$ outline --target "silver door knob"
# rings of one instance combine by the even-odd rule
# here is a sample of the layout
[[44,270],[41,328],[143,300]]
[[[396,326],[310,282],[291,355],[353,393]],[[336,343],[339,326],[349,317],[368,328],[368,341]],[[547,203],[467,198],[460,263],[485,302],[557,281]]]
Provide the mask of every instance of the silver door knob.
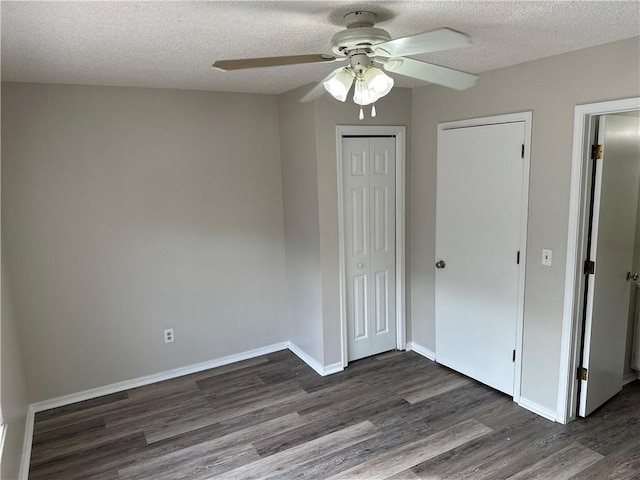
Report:
[[364,265],[363,263],[359,263],[358,265],[357,263],[357,268],[360,269],[361,269],[365,266]]
[[440,260],[435,264],[436,268],[440,269],[444,269],[446,267],[446,263],[442,260]]
[[633,274],[631,272],[627,272],[626,280],[628,281],[632,280],[635,281],[637,280],[639,276],[637,273]]

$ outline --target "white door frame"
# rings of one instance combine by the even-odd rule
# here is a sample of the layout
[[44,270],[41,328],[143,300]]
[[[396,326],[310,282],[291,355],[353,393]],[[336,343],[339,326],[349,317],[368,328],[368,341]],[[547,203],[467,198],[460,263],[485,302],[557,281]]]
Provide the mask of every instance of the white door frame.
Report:
[[529,197],[531,141],[532,133],[532,111],[523,112],[442,123],[438,124],[438,131],[460,128],[473,127],[487,125],[520,122],[525,122],[525,138],[523,178],[522,192],[523,198],[521,212],[522,221],[520,238],[521,266],[519,273],[519,279],[515,346],[516,350],[513,397],[514,401],[520,404],[521,400],[522,349],[523,341],[524,309],[525,280],[526,275],[528,211]]
[[338,192],[339,272],[340,296],[341,344],[342,366],[346,367],[348,363],[347,344],[346,274],[345,269],[344,220],[343,175],[342,140],[343,136],[396,136],[396,169],[395,173],[396,183],[396,278],[396,348],[403,351],[406,347],[405,308],[405,162],[405,148],[406,128],[402,126],[359,126],[337,125],[336,132]]
[[592,140],[595,126],[594,117],[609,114],[640,110],[640,97],[580,105],[575,106],[569,215],[563,317],[557,409],[557,422],[567,423],[575,419],[577,400],[577,370],[579,351],[579,343],[582,332],[582,303],[584,292],[584,277],[581,266],[585,256],[585,240],[588,233],[588,224],[586,220],[589,213],[587,196],[589,176],[588,166],[590,153],[590,144]]

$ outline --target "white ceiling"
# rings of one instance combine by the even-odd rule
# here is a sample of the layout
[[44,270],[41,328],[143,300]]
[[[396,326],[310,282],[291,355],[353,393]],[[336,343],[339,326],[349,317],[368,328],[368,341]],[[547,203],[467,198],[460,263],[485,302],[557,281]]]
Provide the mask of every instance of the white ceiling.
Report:
[[[369,10],[379,14],[378,27],[385,29],[395,38],[431,30],[446,26],[472,35],[474,45],[468,48],[413,57],[442,65],[477,73],[578,49],[640,35],[640,2],[633,2],[425,1],[377,1],[373,2],[289,1],[131,2],[127,1],[31,2],[3,1],[1,6],[2,80],[16,81],[151,87],[263,93],[280,93],[321,79],[337,66],[330,64],[280,67],[224,73],[211,68],[213,60],[312,53],[330,53],[329,38],[343,28],[342,15],[354,10]],[[396,76],[396,85],[410,87],[420,85],[418,81]]]

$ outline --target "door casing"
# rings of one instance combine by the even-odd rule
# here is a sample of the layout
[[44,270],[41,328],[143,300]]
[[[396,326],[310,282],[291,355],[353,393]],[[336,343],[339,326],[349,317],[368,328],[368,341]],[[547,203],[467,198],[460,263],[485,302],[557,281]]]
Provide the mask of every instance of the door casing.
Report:
[[[538,410],[525,399],[521,397],[522,358],[523,342],[524,308],[525,280],[526,275],[528,211],[530,174],[531,141],[532,129],[532,111],[515,113],[442,123],[438,124],[438,133],[442,130],[515,122],[524,122],[525,136],[522,194],[521,216],[520,255],[522,267],[519,272],[519,281],[516,326],[516,340],[515,345],[516,349],[513,396],[513,400],[523,407],[548,417]],[[436,350],[435,355],[437,360],[438,353]]]
[[396,348],[403,351],[406,347],[405,296],[405,173],[406,160],[405,156],[406,128],[402,126],[357,126],[337,125],[336,130],[336,137],[338,192],[339,263],[341,346],[342,366],[346,367],[348,363],[348,355],[346,291],[345,250],[344,238],[345,228],[344,221],[343,174],[342,137],[347,136],[395,136],[396,140],[396,212],[396,257],[395,261],[396,275]]
[[584,278],[582,266],[586,253],[586,241],[588,234],[588,226],[590,183],[590,150],[595,132],[595,116],[640,110],[640,96],[626,99],[580,105],[575,107],[569,215],[563,315],[559,379],[556,421],[565,424],[575,419],[576,415],[578,381],[576,372],[579,364],[580,340],[582,333],[582,301],[584,294]]

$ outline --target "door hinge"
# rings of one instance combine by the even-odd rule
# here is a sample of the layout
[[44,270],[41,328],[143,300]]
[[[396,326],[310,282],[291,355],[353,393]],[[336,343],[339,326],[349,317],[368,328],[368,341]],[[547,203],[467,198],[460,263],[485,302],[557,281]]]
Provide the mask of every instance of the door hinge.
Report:
[[587,380],[588,376],[588,369],[581,367],[577,369],[577,378],[581,380]]
[[586,260],[584,264],[584,274],[587,275],[593,275],[595,272],[595,262],[590,260]]
[[526,145],[522,144],[521,151],[521,158],[524,159],[525,151],[525,146]]
[[592,145],[591,155],[591,159],[593,160],[602,159],[603,157],[603,145],[601,144],[595,144],[597,145]]
[[512,362],[515,362],[516,356],[516,350],[513,350],[512,353]]
[[517,254],[517,264],[520,264],[520,251],[518,251]]

